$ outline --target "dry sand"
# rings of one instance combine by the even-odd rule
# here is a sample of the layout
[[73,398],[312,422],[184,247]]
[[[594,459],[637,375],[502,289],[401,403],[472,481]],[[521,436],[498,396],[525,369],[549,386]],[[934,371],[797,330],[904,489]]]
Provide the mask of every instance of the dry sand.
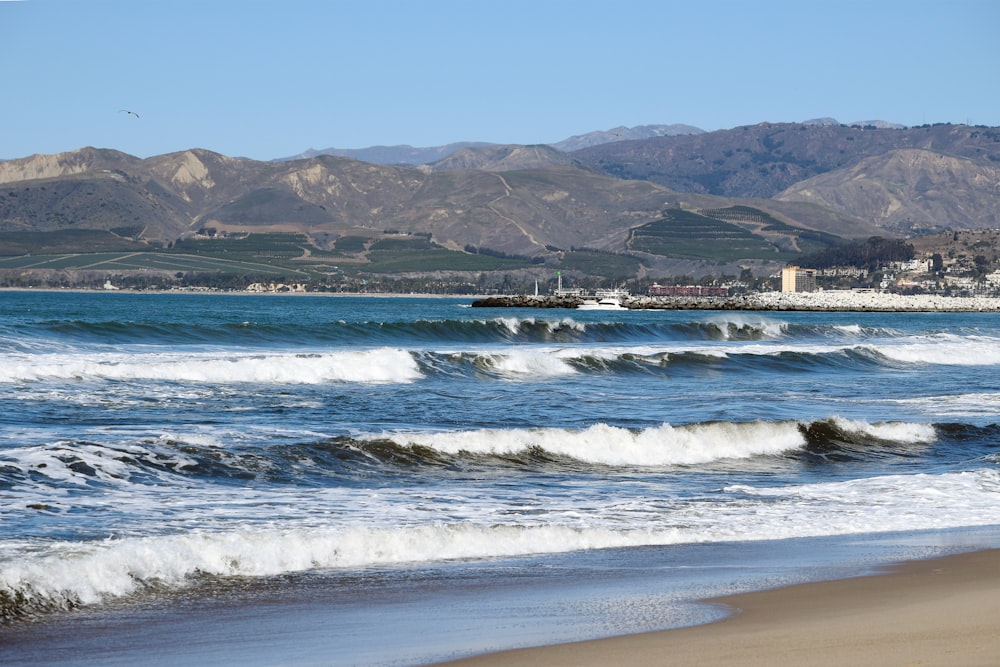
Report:
[[942,666],[1000,665],[1000,550],[990,550],[902,564],[881,575],[799,585],[711,600],[735,608],[734,615],[720,622],[689,628],[505,652],[446,663],[453,666],[476,667],[535,665],[549,667],[608,667],[614,665],[670,666],[687,665],[763,666],[892,666],[913,665]]

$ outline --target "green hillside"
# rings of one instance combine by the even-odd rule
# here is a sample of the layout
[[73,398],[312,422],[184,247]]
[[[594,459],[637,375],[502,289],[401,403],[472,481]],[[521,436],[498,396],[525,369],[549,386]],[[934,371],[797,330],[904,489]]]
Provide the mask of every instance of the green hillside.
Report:
[[779,250],[771,243],[738,225],[691,211],[672,208],[661,218],[633,229],[627,243],[628,247],[632,250],[670,257],[692,258],[722,261],[731,261],[739,259],[779,259]]

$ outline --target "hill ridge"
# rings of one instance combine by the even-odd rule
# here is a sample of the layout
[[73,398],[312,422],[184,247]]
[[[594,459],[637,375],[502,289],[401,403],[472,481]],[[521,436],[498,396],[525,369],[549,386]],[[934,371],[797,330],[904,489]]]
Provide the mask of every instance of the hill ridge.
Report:
[[[568,153],[549,146],[496,145],[465,147],[435,164],[418,167],[382,165],[329,155],[286,161],[254,161],[195,148],[144,159],[93,146],[55,155],[36,155],[0,163],[0,232],[52,232],[65,229],[124,230],[138,242],[167,245],[210,229],[219,234],[278,232],[303,234],[319,249],[332,249],[340,238],[376,239],[390,232],[423,235],[441,247],[545,258],[574,247],[626,254],[635,229],[661,220],[689,220],[666,211],[719,210],[735,206],[751,206],[790,226],[796,239],[806,230],[836,237],[895,236],[997,224],[1000,196],[995,187],[1000,159],[1000,129],[941,124],[901,130],[859,126],[762,123],[731,130],[611,142]],[[752,228],[754,254],[769,243],[779,254],[800,244],[794,239]],[[656,242],[657,257],[645,258],[654,263],[671,254],[670,243]],[[654,230],[658,239],[665,239],[662,224]]]

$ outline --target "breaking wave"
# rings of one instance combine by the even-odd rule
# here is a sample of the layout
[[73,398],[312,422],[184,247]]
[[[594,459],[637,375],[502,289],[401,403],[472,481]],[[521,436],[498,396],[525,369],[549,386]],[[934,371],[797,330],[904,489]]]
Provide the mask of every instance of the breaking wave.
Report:
[[583,430],[575,430],[552,428],[501,430],[490,429],[439,433],[402,433],[383,436],[400,447],[420,447],[450,455],[466,454],[471,455],[508,456],[537,451],[556,457],[572,459],[588,463],[613,466],[629,465],[634,466],[690,465],[730,458],[747,458],[759,455],[775,454],[803,446],[805,441],[797,423],[750,422],[742,423],[717,422],[676,427],[669,424],[637,431],[600,423]]
[[[896,475],[829,483],[766,486],[734,485],[724,488],[724,498],[699,504],[669,505],[653,499],[631,502],[630,511],[640,511],[646,519],[643,525],[617,525],[614,520],[578,523],[569,516],[536,516],[511,509],[502,519],[487,522],[460,521],[418,525],[263,528],[259,527],[49,544],[43,552],[18,550],[18,545],[7,545],[0,567],[0,617],[6,622],[47,612],[103,603],[146,592],[183,588],[212,577],[267,577],[307,571],[464,559],[477,559],[607,548],[737,540],[760,540],[996,524],[1000,519],[997,500],[1000,489],[1000,471],[981,471],[930,475]],[[876,489],[883,502],[873,507],[870,499]]]
[[153,353],[51,354],[9,358],[0,368],[0,382],[11,382],[65,380],[148,380],[223,384],[236,383],[264,383],[315,384],[327,382],[390,383],[412,382],[423,376],[410,352],[396,348],[370,349],[320,353],[285,353],[217,352]]

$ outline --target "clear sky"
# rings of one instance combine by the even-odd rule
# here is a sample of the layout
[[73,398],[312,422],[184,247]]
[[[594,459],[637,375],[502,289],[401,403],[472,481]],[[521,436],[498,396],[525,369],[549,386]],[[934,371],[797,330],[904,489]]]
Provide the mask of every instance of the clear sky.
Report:
[[1000,126],[1000,0],[682,0],[0,0],[0,159],[60,152],[87,146],[116,149],[141,157],[200,147],[226,154],[266,160],[298,154],[309,148],[359,148],[376,145],[436,146],[453,142],[553,143],[574,135],[621,126],[684,123],[710,131],[752,124],[832,117],[841,122],[885,120],[908,125],[942,122]]

